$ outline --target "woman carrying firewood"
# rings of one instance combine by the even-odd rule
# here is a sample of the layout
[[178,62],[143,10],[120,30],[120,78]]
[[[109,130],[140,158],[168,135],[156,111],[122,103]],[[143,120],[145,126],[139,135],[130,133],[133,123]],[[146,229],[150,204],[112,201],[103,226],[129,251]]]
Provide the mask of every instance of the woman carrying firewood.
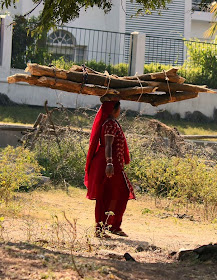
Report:
[[[129,199],[135,199],[133,188],[124,171],[124,164],[128,164],[130,160],[126,139],[120,125],[117,120],[120,114],[120,101],[105,101],[102,105],[96,115],[91,132],[90,141],[85,170],[85,184],[88,190],[87,193],[87,199],[96,200],[95,214],[96,226],[96,237],[102,237],[109,238],[110,236],[104,233],[105,227],[109,229],[111,233],[122,236],[128,236],[121,229],[122,218],[126,208],[127,203]],[[112,211],[115,215],[111,214]]]

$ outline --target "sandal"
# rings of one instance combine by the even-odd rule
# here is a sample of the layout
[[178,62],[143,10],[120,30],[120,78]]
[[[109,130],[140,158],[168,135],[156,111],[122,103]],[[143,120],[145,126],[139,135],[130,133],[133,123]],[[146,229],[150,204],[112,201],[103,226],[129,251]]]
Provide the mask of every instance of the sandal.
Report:
[[111,231],[112,234],[124,237],[128,237],[128,235],[120,229],[119,230],[115,230]]

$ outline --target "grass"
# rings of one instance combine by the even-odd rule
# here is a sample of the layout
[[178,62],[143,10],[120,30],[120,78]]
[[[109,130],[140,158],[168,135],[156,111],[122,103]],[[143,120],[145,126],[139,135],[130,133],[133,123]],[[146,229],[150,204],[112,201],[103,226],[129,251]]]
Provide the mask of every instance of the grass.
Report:
[[[22,105],[20,106],[0,106],[0,122],[6,123],[27,124],[34,124],[35,121],[39,113],[44,113],[45,111],[43,107],[38,107]],[[217,135],[217,124],[213,123],[201,123],[191,122],[183,120],[163,120],[164,123],[171,127],[176,127],[181,134],[190,135]],[[91,126],[92,120],[93,114],[94,116],[94,111],[78,111],[77,115],[72,108],[69,112],[70,113],[69,117],[72,124],[75,123],[75,126]],[[127,117],[127,121],[131,122],[134,117]],[[61,113],[56,112],[56,119],[58,119]],[[152,118],[149,116],[141,116],[141,118],[148,118]]]
[[217,135],[217,124],[215,123],[199,123],[182,120],[177,121],[169,120],[163,120],[164,123],[171,127],[176,127],[181,134],[188,135]]
[[[6,208],[2,204],[0,207],[1,215],[5,217],[5,231],[4,236],[12,239],[19,239],[24,242],[27,234],[27,221],[29,225],[29,230],[32,230],[32,241],[44,237],[49,239],[53,230],[55,231],[53,218],[58,217],[59,223],[64,223],[63,211],[70,220],[77,219],[77,234],[81,237],[86,232],[94,229],[94,212],[95,202],[86,199],[86,190],[80,189],[73,187],[69,187],[68,192],[60,189],[38,190],[27,193],[17,193],[14,201]],[[123,221],[123,230],[130,234],[128,242],[132,247],[136,246],[136,240],[143,240],[160,247],[169,250],[177,250],[181,247],[192,247],[202,243],[207,244],[216,240],[216,236],[217,224],[200,221],[200,217],[199,208],[193,208],[188,210],[188,215],[192,215],[195,220],[191,221],[187,219],[180,219],[173,217],[172,213],[179,213],[175,205],[169,207],[166,200],[158,201],[157,206],[155,200],[148,196],[137,196],[137,200],[133,200],[129,201]],[[123,248],[123,244],[117,244],[115,250],[120,251],[127,249],[131,250],[134,248]],[[181,214],[186,213],[184,208],[179,210]],[[165,219],[165,213],[170,214]],[[171,235],[173,237],[171,242]]]

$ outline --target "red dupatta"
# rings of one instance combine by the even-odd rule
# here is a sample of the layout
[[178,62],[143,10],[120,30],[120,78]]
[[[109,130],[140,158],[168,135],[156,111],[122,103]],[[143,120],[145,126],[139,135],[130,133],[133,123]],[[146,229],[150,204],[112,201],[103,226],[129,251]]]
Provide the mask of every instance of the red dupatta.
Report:
[[[115,105],[118,101],[107,101],[102,104],[95,117],[90,137],[89,148],[87,155],[85,170],[85,174],[84,183],[87,188],[88,186],[88,175],[91,163],[94,156],[98,149],[101,130],[101,128],[103,124],[108,118],[111,115]],[[127,145],[126,138],[125,140],[125,151],[124,155],[125,163],[128,164],[130,160],[129,153],[129,151]]]

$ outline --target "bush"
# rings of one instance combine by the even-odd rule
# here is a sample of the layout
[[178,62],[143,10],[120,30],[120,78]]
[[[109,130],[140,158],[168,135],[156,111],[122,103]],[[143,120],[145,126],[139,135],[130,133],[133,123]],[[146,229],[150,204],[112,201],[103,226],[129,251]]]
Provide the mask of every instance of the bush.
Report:
[[66,182],[79,187],[84,187],[83,181],[85,165],[86,161],[86,154],[88,139],[82,138],[74,133],[72,133],[60,139],[60,148],[55,139],[44,139],[36,144],[35,149],[36,154],[39,162],[44,168],[45,175],[48,175],[54,182],[59,183],[65,180]]
[[34,185],[37,181],[40,174],[41,168],[35,158],[35,154],[27,149],[20,147],[15,148],[8,146],[7,148],[3,149],[0,155],[0,197],[2,202],[8,203],[12,196],[14,191],[18,190],[21,186],[25,186],[28,188]]
[[[85,65],[94,70],[100,72],[108,71],[109,74],[114,74],[120,76],[126,76],[128,73],[128,64],[124,63],[116,64],[117,65],[107,64],[102,61],[97,62],[94,60],[92,60],[87,62],[86,61]],[[77,64],[79,65],[79,63],[69,62],[65,61],[64,57],[61,57],[57,60],[53,60],[52,63],[54,65],[58,68],[69,70],[72,66],[72,65]]]
[[195,202],[202,203],[205,205],[217,203],[217,166],[209,167],[204,163],[205,161],[200,159],[196,156],[176,157],[171,157],[164,155],[154,154],[150,151],[143,152],[143,157],[140,152],[136,149],[134,144],[133,153],[134,156],[128,169],[128,173],[131,180],[139,189],[143,193],[148,193],[156,197],[165,197],[170,198],[184,204],[188,202]]

